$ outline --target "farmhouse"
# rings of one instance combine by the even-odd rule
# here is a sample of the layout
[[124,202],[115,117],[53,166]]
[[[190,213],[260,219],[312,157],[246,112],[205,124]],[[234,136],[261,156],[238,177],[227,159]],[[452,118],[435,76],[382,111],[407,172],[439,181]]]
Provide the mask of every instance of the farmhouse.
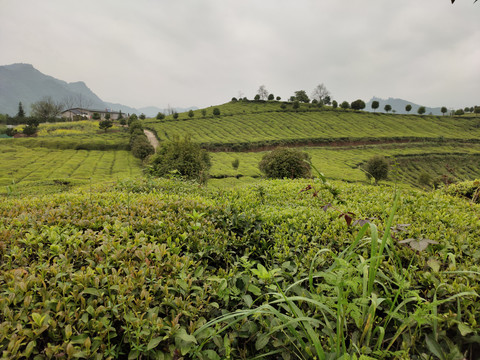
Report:
[[72,108],[62,112],[61,115],[64,119],[65,118],[72,120],[78,117],[88,119],[92,119],[94,113],[98,113],[101,119],[105,119],[107,114],[110,114],[110,120],[117,120],[123,114],[120,112],[111,111],[110,109],[101,110],[97,110],[80,108]]

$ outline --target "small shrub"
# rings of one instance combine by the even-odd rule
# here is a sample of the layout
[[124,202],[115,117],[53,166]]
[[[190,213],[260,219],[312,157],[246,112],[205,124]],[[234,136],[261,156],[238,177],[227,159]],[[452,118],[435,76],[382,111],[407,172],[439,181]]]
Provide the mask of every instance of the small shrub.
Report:
[[237,170],[239,166],[240,162],[238,158],[235,158],[232,162],[232,166],[234,170]]
[[143,134],[143,127],[140,121],[136,120],[129,124],[129,130],[132,135],[138,128]]
[[371,158],[364,164],[363,169],[365,172],[367,179],[374,178],[376,184],[378,184],[378,181],[387,179],[389,170],[389,164],[385,157],[377,155]]
[[26,136],[31,136],[37,133],[38,129],[36,126],[30,125],[26,125],[24,129],[23,130],[23,134],[28,135]]
[[423,187],[428,187],[432,186],[432,179],[431,175],[426,172],[421,172],[418,177],[418,183]]
[[311,177],[311,168],[308,162],[310,158],[308,154],[297,149],[279,148],[265,155],[259,163],[259,169],[269,178],[306,178]]
[[208,171],[211,165],[210,155],[196,143],[193,143],[189,137],[182,138],[184,139],[176,138],[171,142],[165,143],[159,148],[156,154],[152,158],[150,162],[150,173],[155,176],[164,177],[176,171],[183,177],[200,181],[202,183],[206,181],[208,177]]
[[157,120],[162,120],[166,117],[165,116],[162,112],[158,112],[157,116],[156,117]]
[[108,128],[111,128],[113,126],[113,122],[110,120],[106,119],[99,122],[99,128],[107,132]]
[[173,118],[176,119],[178,119],[179,115],[177,112],[174,112],[173,114]]
[[5,130],[5,134],[8,136],[12,137],[16,134],[18,133],[17,129],[13,128],[8,128]]
[[192,118],[194,117],[194,111],[193,110],[189,110],[188,115],[191,119]]
[[220,109],[218,108],[214,108],[213,111],[213,115],[218,116],[220,115]]
[[151,145],[146,136],[136,136],[131,146],[131,151],[133,155],[134,156],[142,160],[151,155],[155,153],[155,148]]
[[99,113],[95,112],[94,112],[92,116],[92,119],[96,120],[100,120],[101,117]]

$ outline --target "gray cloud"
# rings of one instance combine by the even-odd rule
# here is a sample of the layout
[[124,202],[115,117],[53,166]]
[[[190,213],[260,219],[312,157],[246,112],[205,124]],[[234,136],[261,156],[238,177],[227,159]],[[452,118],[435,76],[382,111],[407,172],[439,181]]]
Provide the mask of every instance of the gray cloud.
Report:
[[67,81],[83,81],[104,100],[138,107],[148,105],[207,106],[225,102],[240,92],[252,99],[260,85],[285,99],[296,90],[304,89],[309,93],[318,83],[324,83],[339,101],[361,98],[367,100],[372,96],[399,97],[428,106],[464,107],[479,104],[480,84],[480,5],[464,0],[453,5],[447,0],[373,0],[366,2],[355,0],[338,0],[331,2],[308,0],[288,1],[284,0],[244,1],[220,0],[136,0],[75,1],[71,0],[0,0],[0,65],[18,62],[31,63],[42,72]]

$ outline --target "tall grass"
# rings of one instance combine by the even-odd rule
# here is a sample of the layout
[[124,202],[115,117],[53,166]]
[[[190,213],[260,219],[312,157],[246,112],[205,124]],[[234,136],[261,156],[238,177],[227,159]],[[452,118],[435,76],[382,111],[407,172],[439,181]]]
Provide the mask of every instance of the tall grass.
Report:
[[[319,250],[311,263],[309,274],[285,287],[275,280],[275,269],[269,271],[260,265],[251,271],[260,278],[273,280],[272,292],[263,295],[264,303],[259,306],[252,306],[253,302],[249,298],[245,308],[223,315],[206,323],[193,334],[202,341],[195,354],[201,359],[208,359],[213,350],[212,342],[217,344],[219,353],[225,355],[226,340],[241,337],[242,329],[255,323],[258,329],[255,341],[256,356],[252,359],[270,358],[274,355],[286,359],[292,356],[299,359],[349,359],[358,356],[365,359],[403,357],[408,358],[412,350],[409,346],[419,337],[426,336],[425,348],[414,350],[446,355],[456,350],[442,348],[439,344],[439,326],[437,308],[442,304],[467,296],[478,297],[474,291],[466,291],[440,300],[435,292],[434,302],[428,302],[417,289],[410,288],[410,280],[416,268],[411,266],[414,258],[404,267],[390,233],[399,198],[396,194],[382,237],[373,223],[365,223],[351,244],[338,254],[327,248]],[[218,340],[222,333],[226,334],[222,343]]]

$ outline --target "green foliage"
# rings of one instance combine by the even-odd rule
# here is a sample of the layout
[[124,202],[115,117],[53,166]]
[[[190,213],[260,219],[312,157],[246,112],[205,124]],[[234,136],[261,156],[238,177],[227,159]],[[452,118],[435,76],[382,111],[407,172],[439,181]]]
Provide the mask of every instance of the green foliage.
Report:
[[143,127],[142,123],[138,120],[133,120],[135,121],[130,122],[129,127],[129,132],[132,134],[136,131],[140,130],[143,134]]
[[418,177],[418,182],[420,186],[427,188],[432,186],[433,185],[433,181],[432,176],[428,173],[424,171],[420,173]]
[[25,112],[23,108],[22,102],[19,102],[17,116],[16,114],[17,118],[24,118],[26,116]]
[[373,101],[371,105],[372,108],[375,112],[379,107],[379,101]]
[[139,119],[144,120],[145,120],[146,117],[145,114],[142,113],[139,117]]
[[178,119],[179,115],[176,111],[173,113],[173,118],[176,119]]
[[[237,190],[214,191],[181,181],[135,177],[110,185],[89,185],[71,192],[20,199],[9,197],[0,202],[0,350],[4,358],[103,358],[199,358],[224,359],[283,358],[356,359],[413,358],[473,358],[472,344],[480,331],[478,244],[480,225],[477,218],[478,206],[437,192],[405,191],[397,201],[391,187],[374,187],[335,182],[341,193],[341,202],[324,186],[312,180],[269,180]],[[349,226],[337,212],[356,214]],[[314,183],[316,192],[298,192]],[[419,251],[415,246],[427,244]]]
[[194,117],[194,113],[193,110],[189,110],[188,114],[189,118],[193,118]]
[[478,179],[469,181],[465,181],[450,185],[442,190],[447,194],[464,198],[471,200],[474,203],[480,203],[480,180]]
[[37,118],[42,122],[46,122],[46,121],[59,115],[62,111],[63,105],[54,101],[51,97],[45,97],[41,100],[31,104],[31,116]]
[[304,90],[298,90],[300,91],[295,91],[295,100],[296,100],[303,103],[309,103],[310,101],[309,97],[308,96]]
[[351,108],[355,110],[362,110],[364,109],[366,105],[364,101],[360,99],[356,100],[351,103]]
[[442,114],[445,115],[445,113],[449,112],[447,111],[449,110],[445,107],[442,107],[441,110]]
[[332,104],[333,109],[337,109],[338,107],[338,103],[335,99],[334,101],[333,99]]
[[162,112],[158,112],[157,116],[156,117],[157,120],[161,120],[165,119],[165,116]]
[[340,105],[341,108],[345,110],[349,109],[350,108],[350,104],[346,101],[343,101]]
[[418,114],[421,115],[425,114],[426,110],[427,109],[423,106],[420,106],[417,111]]
[[389,164],[386,158],[382,156],[376,155],[368,160],[363,166],[367,179],[373,178],[376,184],[381,180],[385,180],[388,178],[389,168]]
[[407,113],[411,111],[412,107],[412,105],[411,104],[407,104],[405,107],[405,109],[407,112]]
[[219,108],[217,107],[216,106],[213,110],[213,115],[215,116],[219,116],[220,114],[221,113]]
[[392,110],[392,106],[390,104],[386,104],[384,107],[385,112],[387,112],[387,113],[391,111]]
[[268,95],[268,99],[269,101],[273,101],[275,98],[274,93],[273,95],[272,93]]
[[26,125],[23,130],[23,134],[28,135],[26,136],[31,136],[37,133],[38,129],[36,126],[32,125]]
[[465,113],[463,109],[459,109],[457,110],[456,110],[454,114],[458,116],[464,115]]
[[131,123],[138,120],[138,118],[136,114],[133,114],[129,116],[128,121],[128,125],[129,127]]
[[155,153],[155,149],[154,148],[150,143],[145,135],[142,132],[142,134],[132,137],[131,145],[131,149],[133,156],[142,160]]
[[259,164],[259,169],[269,178],[302,178],[311,177],[310,165],[308,161],[310,158],[308,154],[297,149],[283,148],[278,148],[271,152],[263,156],[263,157]]
[[232,159],[232,163],[231,163],[234,170],[238,170],[240,164],[240,160],[237,158],[236,157],[233,161]]
[[106,119],[99,122],[99,128],[105,131],[106,134],[107,130],[113,126],[113,122],[110,120]]
[[5,133],[8,136],[12,137],[19,132],[18,131],[16,128],[10,127],[11,128],[6,128]]
[[187,179],[193,179],[204,183],[208,177],[208,171],[211,166],[210,155],[197,144],[192,142],[189,137],[184,138],[176,138],[172,141],[168,142],[164,142],[155,155],[151,159],[149,163],[150,169],[150,174],[161,177],[166,177],[176,172],[181,176]]
[[92,119],[95,120],[99,120],[101,119],[101,115],[97,112],[94,112],[92,115]]

